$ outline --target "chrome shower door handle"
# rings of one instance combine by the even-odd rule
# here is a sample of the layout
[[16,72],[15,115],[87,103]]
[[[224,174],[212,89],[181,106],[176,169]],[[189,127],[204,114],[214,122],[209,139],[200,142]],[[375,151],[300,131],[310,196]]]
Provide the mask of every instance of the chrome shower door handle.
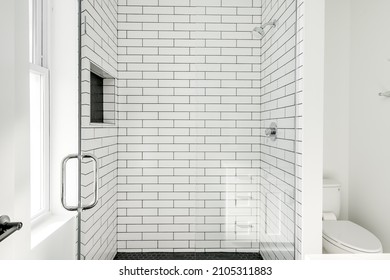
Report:
[[77,211],[78,209],[78,207],[72,206],[67,205],[66,200],[66,166],[68,161],[72,159],[78,159],[80,155],[76,154],[71,154],[69,155],[63,159],[62,163],[61,182],[61,201],[64,208],[69,211]]
[[84,154],[80,157],[83,159],[85,158],[90,159],[94,162],[94,199],[89,205],[83,206],[82,207],[83,210],[87,210],[93,208],[98,202],[98,194],[99,186],[98,182],[99,178],[98,169],[98,161],[96,157],[94,155],[90,154]]
[[[64,208],[69,211],[87,210],[93,208],[98,202],[98,191],[99,187],[98,182],[99,175],[98,174],[98,161],[96,157],[94,155],[90,154],[84,154],[80,156],[77,154],[71,154],[64,158],[62,162],[61,185],[62,189],[61,194],[61,201]],[[94,165],[94,197],[93,201],[89,204],[84,206],[85,205],[80,205],[80,210],[78,206],[71,206],[67,204],[66,199],[66,193],[67,189],[66,184],[66,166],[68,161],[72,159],[79,159],[79,157],[82,163],[82,159],[90,159],[93,161]],[[77,196],[81,196],[80,192]],[[79,197],[79,201],[81,200]]]

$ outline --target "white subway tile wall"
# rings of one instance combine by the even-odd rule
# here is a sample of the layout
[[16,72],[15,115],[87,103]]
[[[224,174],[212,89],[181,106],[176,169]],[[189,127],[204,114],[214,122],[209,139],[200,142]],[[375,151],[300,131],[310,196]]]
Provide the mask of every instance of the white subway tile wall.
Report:
[[259,242],[260,144],[260,40],[254,37],[251,30],[261,22],[261,1],[196,0],[164,1],[129,1],[118,1],[118,78],[119,112],[118,165],[118,252],[174,251],[259,251]]
[[[92,153],[98,158],[99,172],[99,201],[95,208],[83,212],[81,228],[82,233],[81,244],[82,259],[113,259],[117,251],[117,150],[117,139],[118,131],[115,114],[117,100],[115,80],[117,76],[117,0],[106,0],[102,1],[82,0],[82,59],[81,63],[82,71],[82,112],[81,147],[82,153]],[[107,124],[90,124],[90,62],[115,78],[104,81],[104,117]],[[85,205],[93,199],[93,167],[91,163],[82,164],[82,196]]]

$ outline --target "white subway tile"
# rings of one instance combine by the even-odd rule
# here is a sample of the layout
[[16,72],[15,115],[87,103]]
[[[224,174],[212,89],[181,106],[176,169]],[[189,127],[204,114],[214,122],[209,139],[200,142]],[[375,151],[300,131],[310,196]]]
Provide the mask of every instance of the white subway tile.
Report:
[[220,32],[218,31],[191,31],[190,35],[191,39],[216,39],[220,38]]
[[[127,22],[137,22],[135,23],[142,22],[158,22],[158,16],[156,15],[144,15],[130,14],[132,15],[127,15]],[[131,36],[130,38],[132,38]]]
[[216,40],[210,40],[210,39],[206,41],[206,47],[236,47],[237,41],[235,40],[224,40],[220,39]]
[[184,79],[188,80],[195,79],[203,79],[205,78],[205,74],[202,72],[176,72],[175,75],[175,79]]
[[212,7],[208,6],[207,8],[206,6],[206,12],[207,14],[224,15],[235,15],[236,13],[236,8],[232,7]]
[[207,6],[205,7],[214,6],[221,6],[221,0],[191,0],[191,6]]
[[[178,14],[180,15],[160,15],[159,17],[159,21],[162,22],[170,22],[174,23],[183,22],[190,22],[190,16],[188,15],[182,15]],[[182,1],[180,0],[175,0],[178,1]],[[171,0],[166,0],[169,1]]]
[[145,240],[173,240],[173,233],[159,233],[155,232],[157,233],[143,233],[142,235],[142,239]]
[[163,55],[155,55],[157,56],[149,55],[145,55],[143,58],[143,62],[146,63],[172,63],[174,61],[174,57],[169,55],[161,56]]
[[196,22],[203,23],[220,23],[221,21],[221,17],[216,15],[191,15],[191,22],[196,23]]
[[204,159],[204,153],[198,152],[175,152],[174,154],[174,158],[175,160],[186,159]]
[[144,120],[143,123],[143,127],[147,128],[150,127],[160,128],[161,127],[173,127],[173,121],[171,120],[156,120],[152,121]]
[[204,47],[206,43],[205,44],[205,40],[201,39],[196,39],[198,40],[193,39],[191,40],[187,40],[177,39],[179,40],[175,40],[175,46],[180,47]]
[[168,39],[172,39],[170,38],[177,39],[186,39],[190,38],[190,32],[186,31],[159,31],[158,34],[159,38]]
[[159,209],[159,215],[162,216],[173,216],[174,220],[173,224],[174,223],[176,223],[175,219],[179,216],[188,216],[189,214],[189,209],[181,208],[162,208],[164,209]]
[[225,15],[223,16],[222,17],[222,22],[225,23],[252,23],[252,18],[251,16],[247,16],[229,15]]
[[142,219],[144,224],[172,224],[173,222],[173,217],[169,217],[151,216],[146,216],[148,217],[143,217],[143,219]]
[[189,225],[182,224],[184,225],[178,224],[174,224],[170,225],[159,225],[159,232],[188,232],[189,230]]
[[190,0],[159,0],[159,5],[162,6],[189,6],[190,2]]
[[[144,160],[159,160],[163,159],[168,160],[172,160],[173,158],[173,153],[171,152],[164,152],[158,151],[160,152],[144,152],[143,155],[142,154]],[[147,173],[145,168],[144,173],[144,174]],[[161,172],[163,172],[162,170]]]
[[178,6],[174,7],[175,11],[175,14],[179,14],[177,15],[184,14],[182,15],[187,14],[191,15],[196,14],[205,14],[206,12],[206,8],[204,7],[176,7]]
[[177,120],[184,119],[189,120],[189,113],[187,112],[159,112],[159,119],[164,120]]
[[[189,71],[190,68],[188,64],[160,64],[159,67],[159,71],[178,71],[178,73],[182,72]],[[175,75],[177,74],[176,72]]]
[[175,42],[171,39],[143,39],[142,42],[144,47],[172,47],[174,43]]
[[174,12],[174,8],[172,7],[155,7],[158,5],[154,5],[154,7],[146,7],[148,6],[143,7],[143,14],[154,14],[152,15],[159,14],[167,14],[165,15],[173,14]]
[[144,6],[157,6],[158,4],[158,0],[127,0],[127,5]]
[[189,55],[190,53],[190,52],[189,48],[180,48],[176,47],[174,48],[159,48],[159,53],[162,55]]
[[[172,136],[181,135],[189,135],[189,128],[160,128],[159,131],[159,135],[174,135]],[[189,113],[185,113],[183,114],[187,114]],[[179,114],[181,114],[180,112]]]
[[175,23],[174,28],[176,29],[174,30],[185,31],[196,31],[205,30],[205,24],[203,23]]
[[165,200],[164,201],[158,200],[147,200],[143,201],[143,207],[146,208],[165,208],[163,207],[172,208],[173,206],[173,201]]

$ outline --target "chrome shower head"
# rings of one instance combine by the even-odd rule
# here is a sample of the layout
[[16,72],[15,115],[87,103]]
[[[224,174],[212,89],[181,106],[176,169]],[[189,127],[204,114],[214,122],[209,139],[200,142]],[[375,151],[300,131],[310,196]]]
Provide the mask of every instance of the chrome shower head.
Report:
[[259,34],[260,34],[260,35],[262,38],[265,34],[265,32],[263,28],[261,27],[255,27],[253,30],[253,32],[255,32]]

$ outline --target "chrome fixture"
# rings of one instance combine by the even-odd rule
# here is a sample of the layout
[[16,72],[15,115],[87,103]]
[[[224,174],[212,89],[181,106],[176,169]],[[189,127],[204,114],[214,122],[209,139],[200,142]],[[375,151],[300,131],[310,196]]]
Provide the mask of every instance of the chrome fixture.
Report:
[[380,91],[379,96],[387,97],[390,97],[390,91],[386,91],[388,92],[381,92]]
[[253,32],[255,32],[259,34],[260,34],[261,37],[264,37],[265,36],[265,32],[264,28],[268,26],[271,26],[271,28],[275,28],[277,23],[277,20],[273,20],[271,21],[261,25],[260,27],[255,27],[253,30]]
[[[63,159],[62,164],[62,184],[61,201],[64,208],[69,211],[78,211],[87,210],[93,208],[98,202],[98,189],[99,191],[98,180],[99,177],[98,172],[98,163],[97,159],[94,155],[90,154],[84,154],[80,156],[81,160],[85,158],[92,159],[92,160],[94,164],[94,201],[87,205],[83,205],[82,206],[81,201],[78,206],[71,206],[67,205],[66,200],[66,166],[67,162],[71,159],[78,159],[79,155],[75,154],[71,154]],[[78,194],[80,199],[81,194]]]
[[266,137],[270,138],[273,142],[274,141],[277,139],[277,124],[274,122],[273,121],[270,125],[270,127],[265,130],[265,133]]
[[[99,181],[98,166],[98,160],[94,155],[90,154],[81,154],[83,155],[75,154],[71,154],[64,158],[62,162],[61,187],[62,187],[61,194],[61,201],[64,208],[69,211],[77,211],[78,215],[77,216],[78,229],[77,236],[78,241],[77,244],[77,260],[85,259],[85,257],[81,255],[81,215],[82,211],[90,209],[94,207],[98,202],[99,197],[98,192],[99,188],[98,179]],[[81,185],[80,177],[79,175],[78,189],[77,187],[78,195],[78,199],[77,206],[69,206],[66,201],[66,168],[67,162],[71,159],[77,159],[79,164],[79,174],[81,174],[81,163],[84,158],[88,158],[93,160],[94,166],[94,198],[92,202],[87,205],[83,205],[82,201],[81,190]]]
[[254,228],[254,225],[248,222],[249,223],[238,223],[236,220],[235,225],[236,227],[241,228]]
[[10,222],[10,218],[8,216],[4,215],[2,216],[0,216],[0,242],[7,238],[8,237],[15,232],[21,229],[23,225],[21,222]]

